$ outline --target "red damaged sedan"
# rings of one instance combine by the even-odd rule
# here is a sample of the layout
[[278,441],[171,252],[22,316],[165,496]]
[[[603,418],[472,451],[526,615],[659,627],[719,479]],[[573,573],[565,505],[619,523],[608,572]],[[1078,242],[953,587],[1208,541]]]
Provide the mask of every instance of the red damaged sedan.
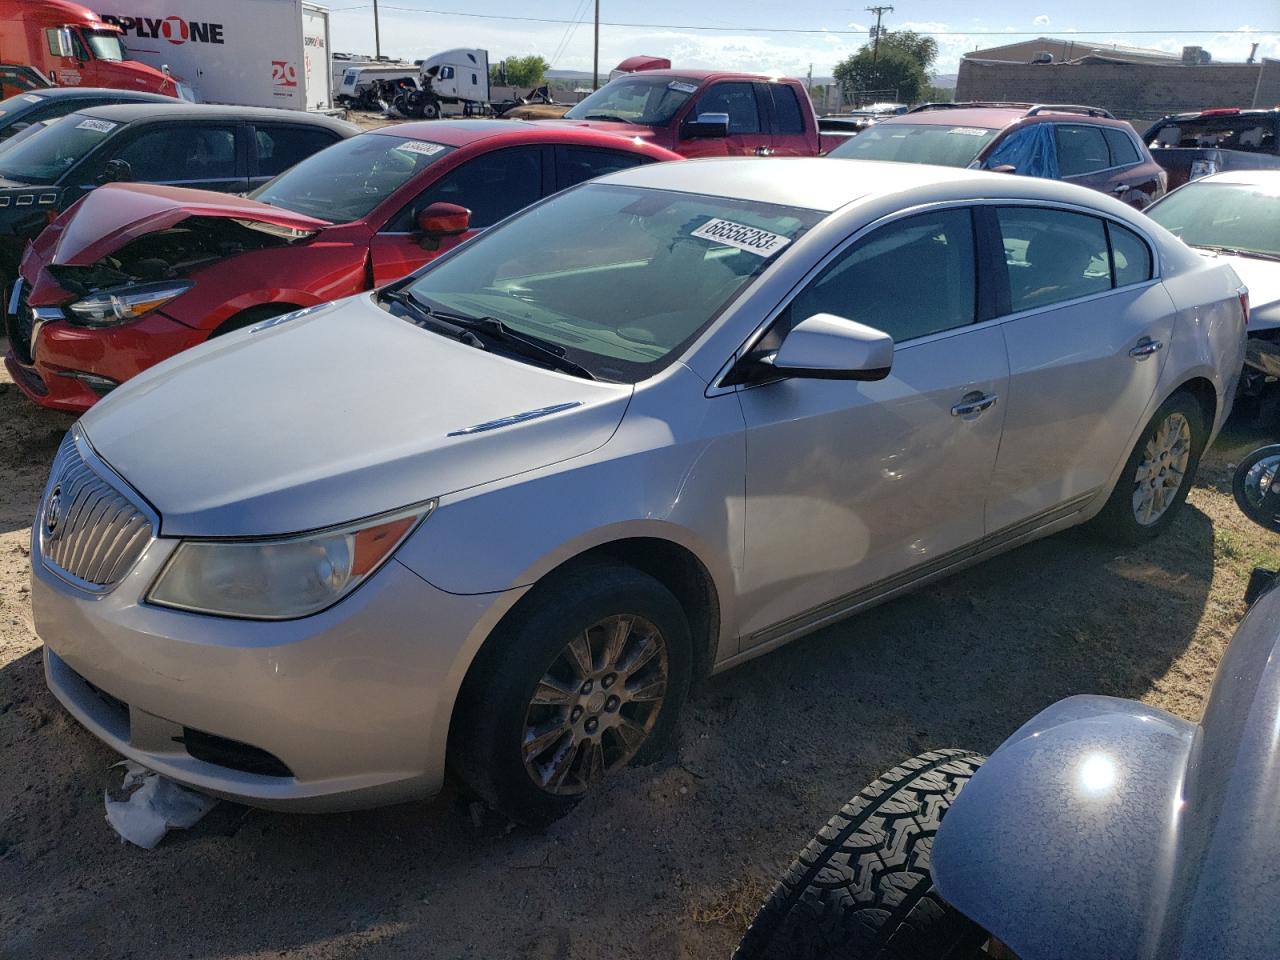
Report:
[[120,383],[156,363],[209,338],[296,309],[348,296],[402,277],[476,232],[545,196],[596,176],[644,163],[680,159],[678,155],[636,139],[586,130],[556,129],[522,121],[475,121],[409,123],[357,136],[312,155],[245,198],[204,191],[136,184],[111,184],[95,190],[53,222],[28,249],[5,313],[10,349],[4,360],[16,383],[36,404],[81,413]]

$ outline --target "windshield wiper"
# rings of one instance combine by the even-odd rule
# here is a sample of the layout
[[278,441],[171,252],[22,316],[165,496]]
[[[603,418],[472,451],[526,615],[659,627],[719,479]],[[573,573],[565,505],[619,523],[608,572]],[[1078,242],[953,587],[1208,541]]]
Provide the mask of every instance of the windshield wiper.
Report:
[[472,346],[485,349],[483,342],[471,331],[460,324],[451,322],[451,318],[442,317],[406,289],[386,289],[379,294],[379,299],[397,304],[409,315],[408,319],[415,325],[458,340]]
[[514,352],[530,359],[539,360],[560,371],[591,380],[598,379],[589,370],[568,358],[564,347],[547,340],[513,330],[500,320],[490,316],[472,317],[432,310],[432,315],[462,328],[482,334],[506,346]]
[[1276,254],[1249,249],[1214,245],[1196,245],[1203,249],[1216,253],[1268,260],[1280,262],[1280,254]]
[[615,122],[622,122],[630,124],[635,122],[628,118],[619,115],[599,114],[587,114],[580,118],[584,120],[595,120]]

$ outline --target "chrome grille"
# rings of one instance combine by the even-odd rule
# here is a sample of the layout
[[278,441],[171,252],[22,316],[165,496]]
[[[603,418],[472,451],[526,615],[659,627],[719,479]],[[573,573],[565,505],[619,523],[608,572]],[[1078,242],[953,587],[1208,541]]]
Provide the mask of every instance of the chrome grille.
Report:
[[50,482],[38,516],[39,547],[45,564],[74,584],[93,591],[102,591],[116,584],[136,563],[152,536],[152,524],[148,514],[93,468],[80,447],[84,442],[74,428],[66,437],[55,460]]

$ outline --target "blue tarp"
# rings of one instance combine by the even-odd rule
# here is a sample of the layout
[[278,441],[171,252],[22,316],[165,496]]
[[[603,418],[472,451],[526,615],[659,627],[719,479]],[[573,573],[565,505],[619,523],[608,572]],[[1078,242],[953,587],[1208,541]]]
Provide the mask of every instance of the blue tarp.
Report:
[[1032,125],[1010,137],[998,146],[986,160],[984,165],[989,169],[1005,164],[1014,166],[1016,174],[1021,175],[1060,179],[1052,124],[1042,123]]

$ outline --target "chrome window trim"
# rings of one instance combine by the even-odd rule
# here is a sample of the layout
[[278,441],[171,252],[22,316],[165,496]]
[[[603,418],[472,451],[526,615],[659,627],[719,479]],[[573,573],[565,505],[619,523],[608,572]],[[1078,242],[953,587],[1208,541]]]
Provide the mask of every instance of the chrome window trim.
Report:
[[[1147,244],[1152,258],[1152,277],[1140,284],[1131,284],[1015,313],[1011,313],[929,334],[894,344],[894,351],[942,339],[1064,306],[1089,301],[1130,289],[1160,282],[1162,275],[1159,248],[1144,230],[1115,216],[1091,207],[1065,201],[1016,198],[973,198],[960,200],[930,201],[901,209],[862,226],[830,249],[780,301],[725,362],[713,378],[704,395],[712,397],[750,385],[727,385],[723,382],[741,357],[747,353],[798,295],[835,259],[851,246],[875,230],[901,219],[921,213],[953,208],[972,209],[985,206],[1024,206],[1058,210],[1090,216],[1125,227]],[[975,234],[975,247],[979,241]]]

